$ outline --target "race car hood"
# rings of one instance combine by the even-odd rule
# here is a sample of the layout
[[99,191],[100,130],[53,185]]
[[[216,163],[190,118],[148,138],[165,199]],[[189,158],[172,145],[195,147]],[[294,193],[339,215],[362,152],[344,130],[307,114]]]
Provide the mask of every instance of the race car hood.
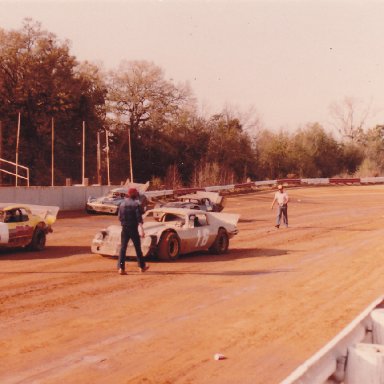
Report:
[[[97,233],[92,241],[91,250],[95,253],[99,253],[107,255],[119,255],[120,250],[121,230],[121,225],[110,225],[105,229]],[[141,248],[144,255],[148,255],[151,249],[153,241],[152,236],[157,236],[158,232],[162,230],[166,226],[162,223],[158,223],[151,222],[145,223],[143,225],[145,233],[145,237],[141,239]],[[127,249],[127,256],[135,256],[135,250],[133,244],[130,242]]]
[[109,197],[102,196],[102,197],[95,198],[91,197],[88,199],[88,203],[92,204],[106,204],[119,205],[123,198]]

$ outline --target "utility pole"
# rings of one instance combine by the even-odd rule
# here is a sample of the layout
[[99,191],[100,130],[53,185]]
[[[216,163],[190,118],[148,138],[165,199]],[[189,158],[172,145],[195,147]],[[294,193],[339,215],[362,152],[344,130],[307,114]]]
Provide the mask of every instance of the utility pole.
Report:
[[101,157],[100,140],[100,132],[97,132],[97,174],[98,184],[101,185]]
[[131,142],[131,128],[129,125],[128,132],[129,150],[130,169],[130,182],[133,183],[133,172],[132,159]]
[[15,185],[17,188],[18,184],[18,169],[19,151],[19,140],[20,132],[21,118],[21,114],[19,111],[18,116],[18,124],[17,128],[16,147],[16,176]]
[[106,148],[107,166],[107,185],[110,186],[110,172],[109,155],[109,132],[106,128],[105,133],[106,131]]
[[82,154],[82,185],[84,185],[85,179],[85,121],[83,121],[83,137]]
[[51,161],[51,186],[54,186],[54,127],[54,119],[52,116],[51,123]]

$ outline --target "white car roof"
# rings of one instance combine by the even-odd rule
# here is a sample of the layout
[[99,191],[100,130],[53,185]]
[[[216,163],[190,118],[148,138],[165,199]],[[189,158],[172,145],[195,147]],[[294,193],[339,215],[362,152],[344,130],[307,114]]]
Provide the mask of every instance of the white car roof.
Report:
[[202,214],[206,214],[206,212],[204,211],[193,209],[184,208],[170,207],[161,207],[159,208],[155,208],[151,210],[147,211],[147,215],[151,212],[155,212],[172,213],[182,215],[191,215]]
[[205,215],[211,220],[217,220],[221,222],[226,222],[229,224],[236,226],[241,215],[232,213],[212,212],[206,212],[201,210],[181,208],[169,207],[161,207],[159,208],[155,208],[146,212],[146,216],[152,212],[165,213],[171,213],[176,215],[185,216],[194,215],[196,216]]
[[14,203],[0,203],[0,209],[4,210],[7,209],[12,209],[23,208],[29,211],[33,214],[39,216],[43,219],[49,214],[50,215],[56,217],[59,211],[59,207],[57,206],[44,206],[40,205],[28,204],[20,203],[22,204]]
[[212,203],[218,204],[222,201],[222,197],[219,193],[215,192],[203,191],[197,191],[194,193],[192,193],[179,196],[180,199],[184,198],[199,199],[206,198],[210,199]]

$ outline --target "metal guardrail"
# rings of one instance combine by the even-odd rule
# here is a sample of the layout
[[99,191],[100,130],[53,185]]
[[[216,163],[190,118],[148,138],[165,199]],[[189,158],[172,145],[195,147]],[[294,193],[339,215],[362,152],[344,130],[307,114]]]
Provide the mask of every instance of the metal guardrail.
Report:
[[[17,172],[11,172],[6,170],[2,168],[0,168],[0,172],[11,175],[16,177],[16,186],[18,185],[18,181],[17,183],[18,178],[22,179],[27,181],[27,186],[29,186],[29,168],[13,162],[0,158],[0,163],[3,162],[15,166],[15,171]],[[26,171],[26,176],[23,176],[18,173],[19,168],[20,168]]]

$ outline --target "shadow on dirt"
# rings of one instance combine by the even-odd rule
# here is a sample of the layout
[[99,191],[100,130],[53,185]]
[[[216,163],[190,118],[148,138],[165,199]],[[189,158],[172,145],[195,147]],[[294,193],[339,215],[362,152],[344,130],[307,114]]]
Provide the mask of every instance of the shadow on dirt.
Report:
[[[290,250],[267,249],[263,248],[244,248],[240,249],[236,248],[232,248],[227,253],[218,255],[212,254],[206,251],[201,251],[183,255],[180,255],[178,259],[175,261],[160,260],[154,257],[146,257],[146,260],[157,263],[175,263],[179,262],[190,263],[201,263],[214,262],[227,261],[245,258],[266,257],[270,257],[281,256],[289,254]],[[103,255],[102,257],[117,260],[118,256]],[[135,260],[135,257],[127,257],[127,260]]]
[[0,260],[24,260],[47,259],[54,259],[67,257],[71,256],[75,256],[79,254],[85,254],[90,253],[90,246],[47,246],[46,249],[40,252],[35,252],[29,251],[23,248],[19,248],[7,249],[0,250]]
[[293,269],[272,269],[268,270],[261,269],[257,270],[248,270],[226,271],[211,271],[207,272],[201,271],[191,271],[185,270],[179,271],[181,270],[175,271],[152,271],[150,270],[145,274],[150,275],[192,275],[215,276],[252,276],[272,274],[280,273],[293,272]]
[[268,220],[268,222],[271,220],[261,219],[263,220],[257,219],[244,219],[240,218],[239,221],[239,223],[246,223],[263,222],[267,222]]
[[[251,270],[208,271],[178,270],[158,271],[154,268],[152,268],[144,274],[127,267],[127,275],[136,276],[157,276],[180,275],[190,275],[213,276],[254,276],[271,274],[293,272],[293,269],[285,268],[270,269],[270,270],[265,269]],[[107,276],[116,275],[117,277],[116,270],[94,270],[72,271],[3,271],[5,272],[0,271],[0,275],[14,275],[31,274],[54,275],[56,274],[61,275],[80,275],[87,274],[92,275],[97,274]]]
[[58,212],[57,219],[77,218],[79,218],[88,216],[90,215],[85,212],[85,208],[84,210],[69,210],[63,211],[61,210]]
[[357,232],[371,232],[374,230],[370,228],[357,228],[352,226],[357,225],[353,223],[341,226],[340,225],[331,227],[327,226],[314,226],[316,225],[310,226],[304,225],[300,226],[296,226],[294,227],[295,229],[306,230],[327,230],[328,232],[335,231]]
[[289,250],[272,249],[260,248],[244,248],[240,249],[236,248],[232,248],[227,253],[219,255],[204,253],[193,253],[186,255],[181,255],[179,259],[185,262],[213,262],[226,261],[246,258],[265,257],[270,257],[281,256],[289,254]]

